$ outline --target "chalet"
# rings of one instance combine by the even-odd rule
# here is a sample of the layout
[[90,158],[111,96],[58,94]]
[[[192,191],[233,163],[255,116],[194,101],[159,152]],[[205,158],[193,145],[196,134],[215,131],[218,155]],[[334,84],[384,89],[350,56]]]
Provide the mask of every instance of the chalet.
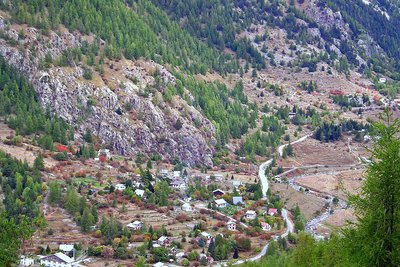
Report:
[[218,181],[222,181],[223,179],[223,174],[214,174],[215,180]]
[[40,260],[40,264],[46,267],[73,267],[77,266],[75,263],[74,259],[71,258],[64,254],[60,252],[49,256],[47,256],[45,257]]
[[135,221],[130,223],[126,226],[130,229],[136,231],[141,229],[143,225],[143,223],[139,221]]
[[173,181],[172,181],[170,185],[174,188],[179,189],[185,189],[186,187],[186,186],[185,182],[181,179],[177,179]]
[[228,221],[226,225],[228,230],[232,231],[236,231],[236,222],[234,221]]
[[60,244],[59,246],[59,250],[65,253],[70,253],[74,251],[74,245],[70,244]]
[[234,196],[233,198],[232,196],[232,201],[233,205],[242,205],[244,204],[243,197],[239,196]]
[[235,189],[238,190],[239,188],[242,184],[242,182],[240,181],[234,180],[236,181],[232,181],[232,184]]
[[192,212],[193,210],[192,206],[188,203],[184,203],[182,206],[182,210],[188,212]]
[[115,190],[122,191],[124,191],[126,188],[127,187],[123,184],[117,184],[114,186]]
[[290,112],[288,113],[288,117],[291,121],[296,115],[296,113],[294,112]]
[[181,171],[174,171],[173,174],[174,179],[175,178],[179,178],[181,175]]
[[213,191],[214,198],[215,197],[220,197],[224,195],[225,193],[225,192],[219,189],[217,189]]
[[216,199],[215,202],[216,207],[219,208],[225,208],[227,206],[227,202],[223,199]]
[[169,170],[167,169],[161,169],[159,172],[160,175],[166,177],[169,175]]
[[263,231],[271,231],[272,228],[271,227],[268,223],[264,222],[261,222],[261,227]]
[[278,210],[275,208],[269,208],[268,211],[268,215],[273,216],[278,213]]
[[59,247],[59,251],[60,251],[66,254],[67,256],[72,257],[74,258],[75,256],[75,250],[74,245],[70,244],[60,244]]
[[135,192],[135,194],[141,198],[143,198],[145,191],[141,189],[136,189]]
[[35,263],[33,258],[25,256],[21,256],[20,259],[19,267],[20,266],[33,266],[34,264]]
[[169,246],[170,244],[170,238],[166,236],[162,236],[157,240],[157,244],[159,244],[161,246]]
[[245,215],[246,219],[251,220],[256,219],[257,216],[256,211],[252,210],[247,210],[247,211]]

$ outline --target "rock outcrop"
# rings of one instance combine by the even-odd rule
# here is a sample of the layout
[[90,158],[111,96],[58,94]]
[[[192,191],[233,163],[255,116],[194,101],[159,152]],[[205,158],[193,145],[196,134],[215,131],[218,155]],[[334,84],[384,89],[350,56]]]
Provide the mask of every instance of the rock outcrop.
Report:
[[[201,113],[177,96],[171,103],[163,103],[161,94],[162,88],[156,89],[154,78],[146,70],[150,68],[158,70],[164,85],[174,83],[176,78],[162,66],[152,62],[144,62],[145,67],[137,66],[135,62],[127,62],[127,66],[110,74],[112,81],[121,85],[113,89],[98,76],[99,84],[82,78],[84,70],[81,66],[63,67],[51,67],[45,71],[39,68],[41,61],[49,54],[55,59],[61,56],[66,49],[80,45],[81,36],[65,31],[61,33],[50,32],[49,36],[43,36],[34,28],[24,29],[26,34],[21,39],[16,29],[7,25],[0,18],[0,29],[7,38],[0,40],[0,54],[26,76],[32,83],[44,108],[48,108],[76,128],[76,137],[79,139],[85,131],[89,130],[102,141],[104,145],[111,147],[115,152],[127,156],[134,156],[140,153],[149,155],[160,154],[166,159],[178,159],[188,166],[203,165],[211,167],[215,141],[215,130],[212,124]],[[147,88],[154,88],[151,94],[142,95],[140,91]]]

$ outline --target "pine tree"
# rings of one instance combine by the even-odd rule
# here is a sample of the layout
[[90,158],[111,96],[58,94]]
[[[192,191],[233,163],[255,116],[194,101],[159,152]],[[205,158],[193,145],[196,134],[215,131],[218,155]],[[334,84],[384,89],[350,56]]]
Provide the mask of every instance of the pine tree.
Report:
[[33,165],[34,169],[41,171],[43,171],[45,169],[43,156],[44,155],[40,154],[35,158],[34,163]]
[[87,232],[91,229],[90,228],[94,223],[94,218],[90,211],[88,207],[86,207],[83,212],[80,222],[81,230],[83,232]]
[[385,117],[385,123],[375,123],[373,127],[375,135],[379,137],[375,139],[375,143],[372,150],[372,162],[368,167],[366,179],[362,185],[361,190],[361,194],[350,198],[350,203],[355,209],[356,214],[358,217],[357,227],[346,232],[348,249],[353,256],[358,265],[369,266],[400,266],[400,260],[399,240],[400,232],[400,144],[400,140],[398,136],[400,132],[400,121],[396,119],[392,122],[390,113],[386,110]]

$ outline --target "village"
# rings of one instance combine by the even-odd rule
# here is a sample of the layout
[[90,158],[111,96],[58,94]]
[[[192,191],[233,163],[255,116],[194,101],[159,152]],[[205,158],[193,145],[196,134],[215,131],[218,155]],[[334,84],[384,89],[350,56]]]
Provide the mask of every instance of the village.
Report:
[[[48,197],[51,199],[54,181],[66,196],[71,189],[76,192],[79,199],[96,210],[96,220],[90,220],[91,225],[83,226],[83,216],[68,212],[66,199],[54,204],[48,199],[43,209],[48,231],[36,233],[21,259],[20,266],[34,266],[41,264],[48,266],[98,266],[119,264],[123,266],[134,259],[143,259],[157,266],[168,266],[173,265],[186,266],[198,263],[205,265],[258,255],[269,239],[276,237],[285,232],[287,225],[281,214],[282,203],[271,194],[269,199],[263,198],[258,178],[252,174],[218,171],[201,171],[185,168],[179,163],[173,165],[162,163],[152,166],[151,161],[142,164],[129,161],[119,156],[112,155],[108,149],[100,149],[95,158],[83,161],[63,161],[46,170],[46,183],[49,188]],[[104,232],[113,230],[103,226],[104,221],[112,221],[115,225],[116,231],[112,233]],[[59,153],[66,153],[72,158],[71,154],[66,147],[58,146]]]

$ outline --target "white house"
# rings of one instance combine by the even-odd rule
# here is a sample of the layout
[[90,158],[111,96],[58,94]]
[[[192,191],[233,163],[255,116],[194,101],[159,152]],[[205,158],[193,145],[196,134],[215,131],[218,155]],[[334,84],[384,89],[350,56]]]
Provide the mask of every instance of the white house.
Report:
[[379,79],[379,83],[382,84],[386,83],[387,79],[386,81],[386,78],[382,77]]
[[151,266],[156,267],[162,267],[167,266],[163,264],[165,263],[159,262],[156,263]]
[[20,266],[33,266],[34,264],[34,259],[29,257],[23,256],[21,256],[20,259]]
[[185,189],[186,187],[186,186],[185,182],[181,179],[177,179],[173,181],[172,181],[170,185],[174,188],[179,189]]
[[181,171],[174,171],[173,174],[174,179],[175,178],[179,178],[181,175]]
[[45,266],[46,267],[74,267],[77,265],[74,263],[74,259],[71,258],[64,254],[60,252],[53,255],[48,256],[41,259],[40,264]]
[[128,228],[133,230],[136,231],[141,229],[143,225],[143,223],[139,221],[135,221],[133,222],[132,222],[128,224],[127,225]]
[[229,221],[226,225],[228,230],[233,231],[237,230],[236,229],[236,222],[234,221]]
[[245,215],[246,219],[251,220],[255,219],[257,215],[255,211],[253,210],[248,210]]
[[74,249],[74,245],[70,244],[60,244],[59,246],[59,250],[65,253],[69,253],[73,251]]
[[165,236],[161,236],[157,241],[157,245],[158,244],[161,246],[169,246],[170,242],[170,241],[169,237]]
[[136,189],[135,192],[135,194],[141,198],[143,198],[145,191],[141,189]]
[[271,231],[272,228],[271,227],[268,223],[264,222],[261,222],[261,224],[262,230],[267,231]]
[[232,184],[234,188],[236,188],[237,191],[239,188],[242,184],[242,182],[240,181],[235,180],[231,182],[233,183]]
[[126,188],[127,187],[123,184],[117,184],[114,186],[115,190],[122,191],[124,191]]
[[217,208],[225,208],[227,206],[227,202],[223,199],[216,199],[215,202]]
[[167,175],[168,177],[169,171],[168,169],[167,169],[161,169],[159,172],[159,174],[166,177]]
[[192,212],[193,211],[192,206],[188,203],[184,203],[182,206],[182,210],[188,212]]
[[243,197],[239,196],[234,196],[233,198],[232,196],[232,201],[233,205],[242,205],[244,204]]
[[215,180],[218,181],[222,181],[223,179],[223,174],[214,174]]

